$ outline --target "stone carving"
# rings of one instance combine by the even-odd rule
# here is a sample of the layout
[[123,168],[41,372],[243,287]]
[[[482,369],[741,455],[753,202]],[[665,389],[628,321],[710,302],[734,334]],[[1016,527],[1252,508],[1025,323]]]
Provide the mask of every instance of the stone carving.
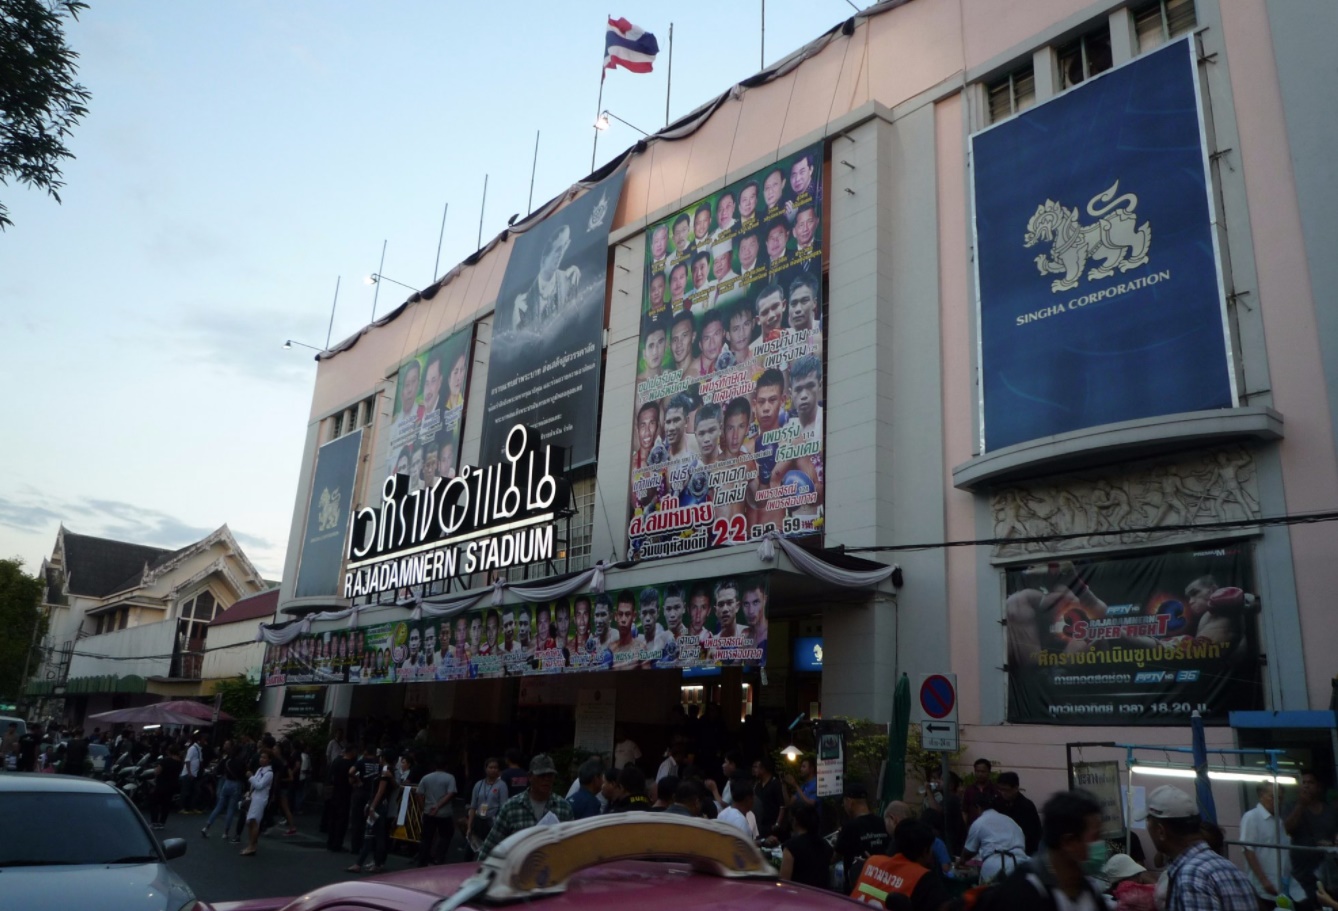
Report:
[[1116,544],[1134,545],[1161,542],[1174,537],[1189,540],[1223,535],[1221,530],[1198,532],[1157,529],[1182,525],[1255,519],[1261,516],[1254,459],[1249,450],[1239,446],[1177,458],[1156,460],[1122,468],[1080,472],[1052,481],[999,489],[990,496],[995,538],[1012,539],[1058,535],[1079,535],[1071,538],[1039,542],[1009,541],[994,546],[993,557],[1003,559],[1034,554],[1056,554],[1108,548]]

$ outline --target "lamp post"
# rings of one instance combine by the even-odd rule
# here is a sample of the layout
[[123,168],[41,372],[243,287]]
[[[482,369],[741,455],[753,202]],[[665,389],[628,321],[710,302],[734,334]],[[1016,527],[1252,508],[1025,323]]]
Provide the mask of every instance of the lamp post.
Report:
[[417,293],[421,293],[421,289],[412,286],[376,272],[366,276],[365,283],[371,285],[377,285],[382,281],[389,282],[400,286]]
[[601,112],[594,125],[596,130],[601,132],[606,131],[609,127],[609,122],[610,118],[629,127],[645,136],[649,136],[649,133],[634,125],[610,111],[606,109]]

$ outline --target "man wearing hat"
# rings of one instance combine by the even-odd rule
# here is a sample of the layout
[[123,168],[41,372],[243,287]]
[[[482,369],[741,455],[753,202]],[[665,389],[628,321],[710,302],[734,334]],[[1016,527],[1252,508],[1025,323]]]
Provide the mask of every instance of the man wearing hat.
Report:
[[845,784],[843,792],[843,806],[848,820],[841,828],[835,844],[836,850],[843,860],[848,891],[853,888],[857,875],[854,868],[860,861],[873,855],[887,854],[888,831],[882,818],[872,813],[867,803],[868,795],[864,784],[852,781]]
[[567,800],[552,793],[557,770],[551,758],[545,754],[539,754],[532,759],[529,768],[529,785],[527,790],[508,799],[499,810],[491,830],[479,851],[479,860],[486,858],[497,844],[514,833],[537,825],[550,814],[558,821],[569,821],[574,818],[571,805]]
[[1171,786],[1161,786],[1148,796],[1145,810],[1137,818],[1146,822],[1148,832],[1157,850],[1172,858],[1167,868],[1168,887],[1167,907],[1173,911],[1257,911],[1258,905],[1254,890],[1245,875],[1233,863],[1209,849],[1201,832],[1201,820],[1195,802],[1184,790]]

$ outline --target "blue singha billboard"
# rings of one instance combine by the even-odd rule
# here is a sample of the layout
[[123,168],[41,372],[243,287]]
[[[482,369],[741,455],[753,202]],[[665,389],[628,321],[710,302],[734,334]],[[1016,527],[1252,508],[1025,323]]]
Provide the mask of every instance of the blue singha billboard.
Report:
[[1212,224],[1213,216],[1193,44],[1187,38],[1102,75],[972,137],[974,219],[977,259],[984,447],[989,450],[1095,426],[1183,412],[1232,407],[1235,401],[1226,330],[1224,296]]

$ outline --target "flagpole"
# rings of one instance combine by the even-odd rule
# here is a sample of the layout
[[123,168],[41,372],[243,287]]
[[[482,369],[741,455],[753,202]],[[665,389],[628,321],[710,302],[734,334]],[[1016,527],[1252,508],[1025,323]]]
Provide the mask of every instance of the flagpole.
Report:
[[540,137],[540,131],[537,130],[535,147],[532,165],[532,170],[529,197],[527,204],[527,215],[532,212],[532,206],[533,192],[537,167],[537,159]]
[[601,64],[601,75],[596,117],[594,127],[594,138],[592,148],[592,155],[590,167],[592,174],[595,168],[597,145],[600,130],[598,125],[602,110],[602,94],[605,70]]
[[766,0],[761,0],[761,39],[760,62],[760,69],[765,70],[765,8]]
[[667,74],[665,126],[667,127],[670,121],[670,100],[672,80],[672,60],[673,38],[673,24],[671,21],[670,25],[668,39],[668,59]]
[[444,228],[449,208],[449,200],[444,204],[443,215],[439,232],[439,239],[434,267],[432,274],[432,281],[435,282],[438,275],[440,256],[444,234]]
[[477,250],[482,248],[481,241],[483,226],[485,207],[486,209],[486,199],[489,175],[485,173],[485,178],[482,195],[477,244]]

